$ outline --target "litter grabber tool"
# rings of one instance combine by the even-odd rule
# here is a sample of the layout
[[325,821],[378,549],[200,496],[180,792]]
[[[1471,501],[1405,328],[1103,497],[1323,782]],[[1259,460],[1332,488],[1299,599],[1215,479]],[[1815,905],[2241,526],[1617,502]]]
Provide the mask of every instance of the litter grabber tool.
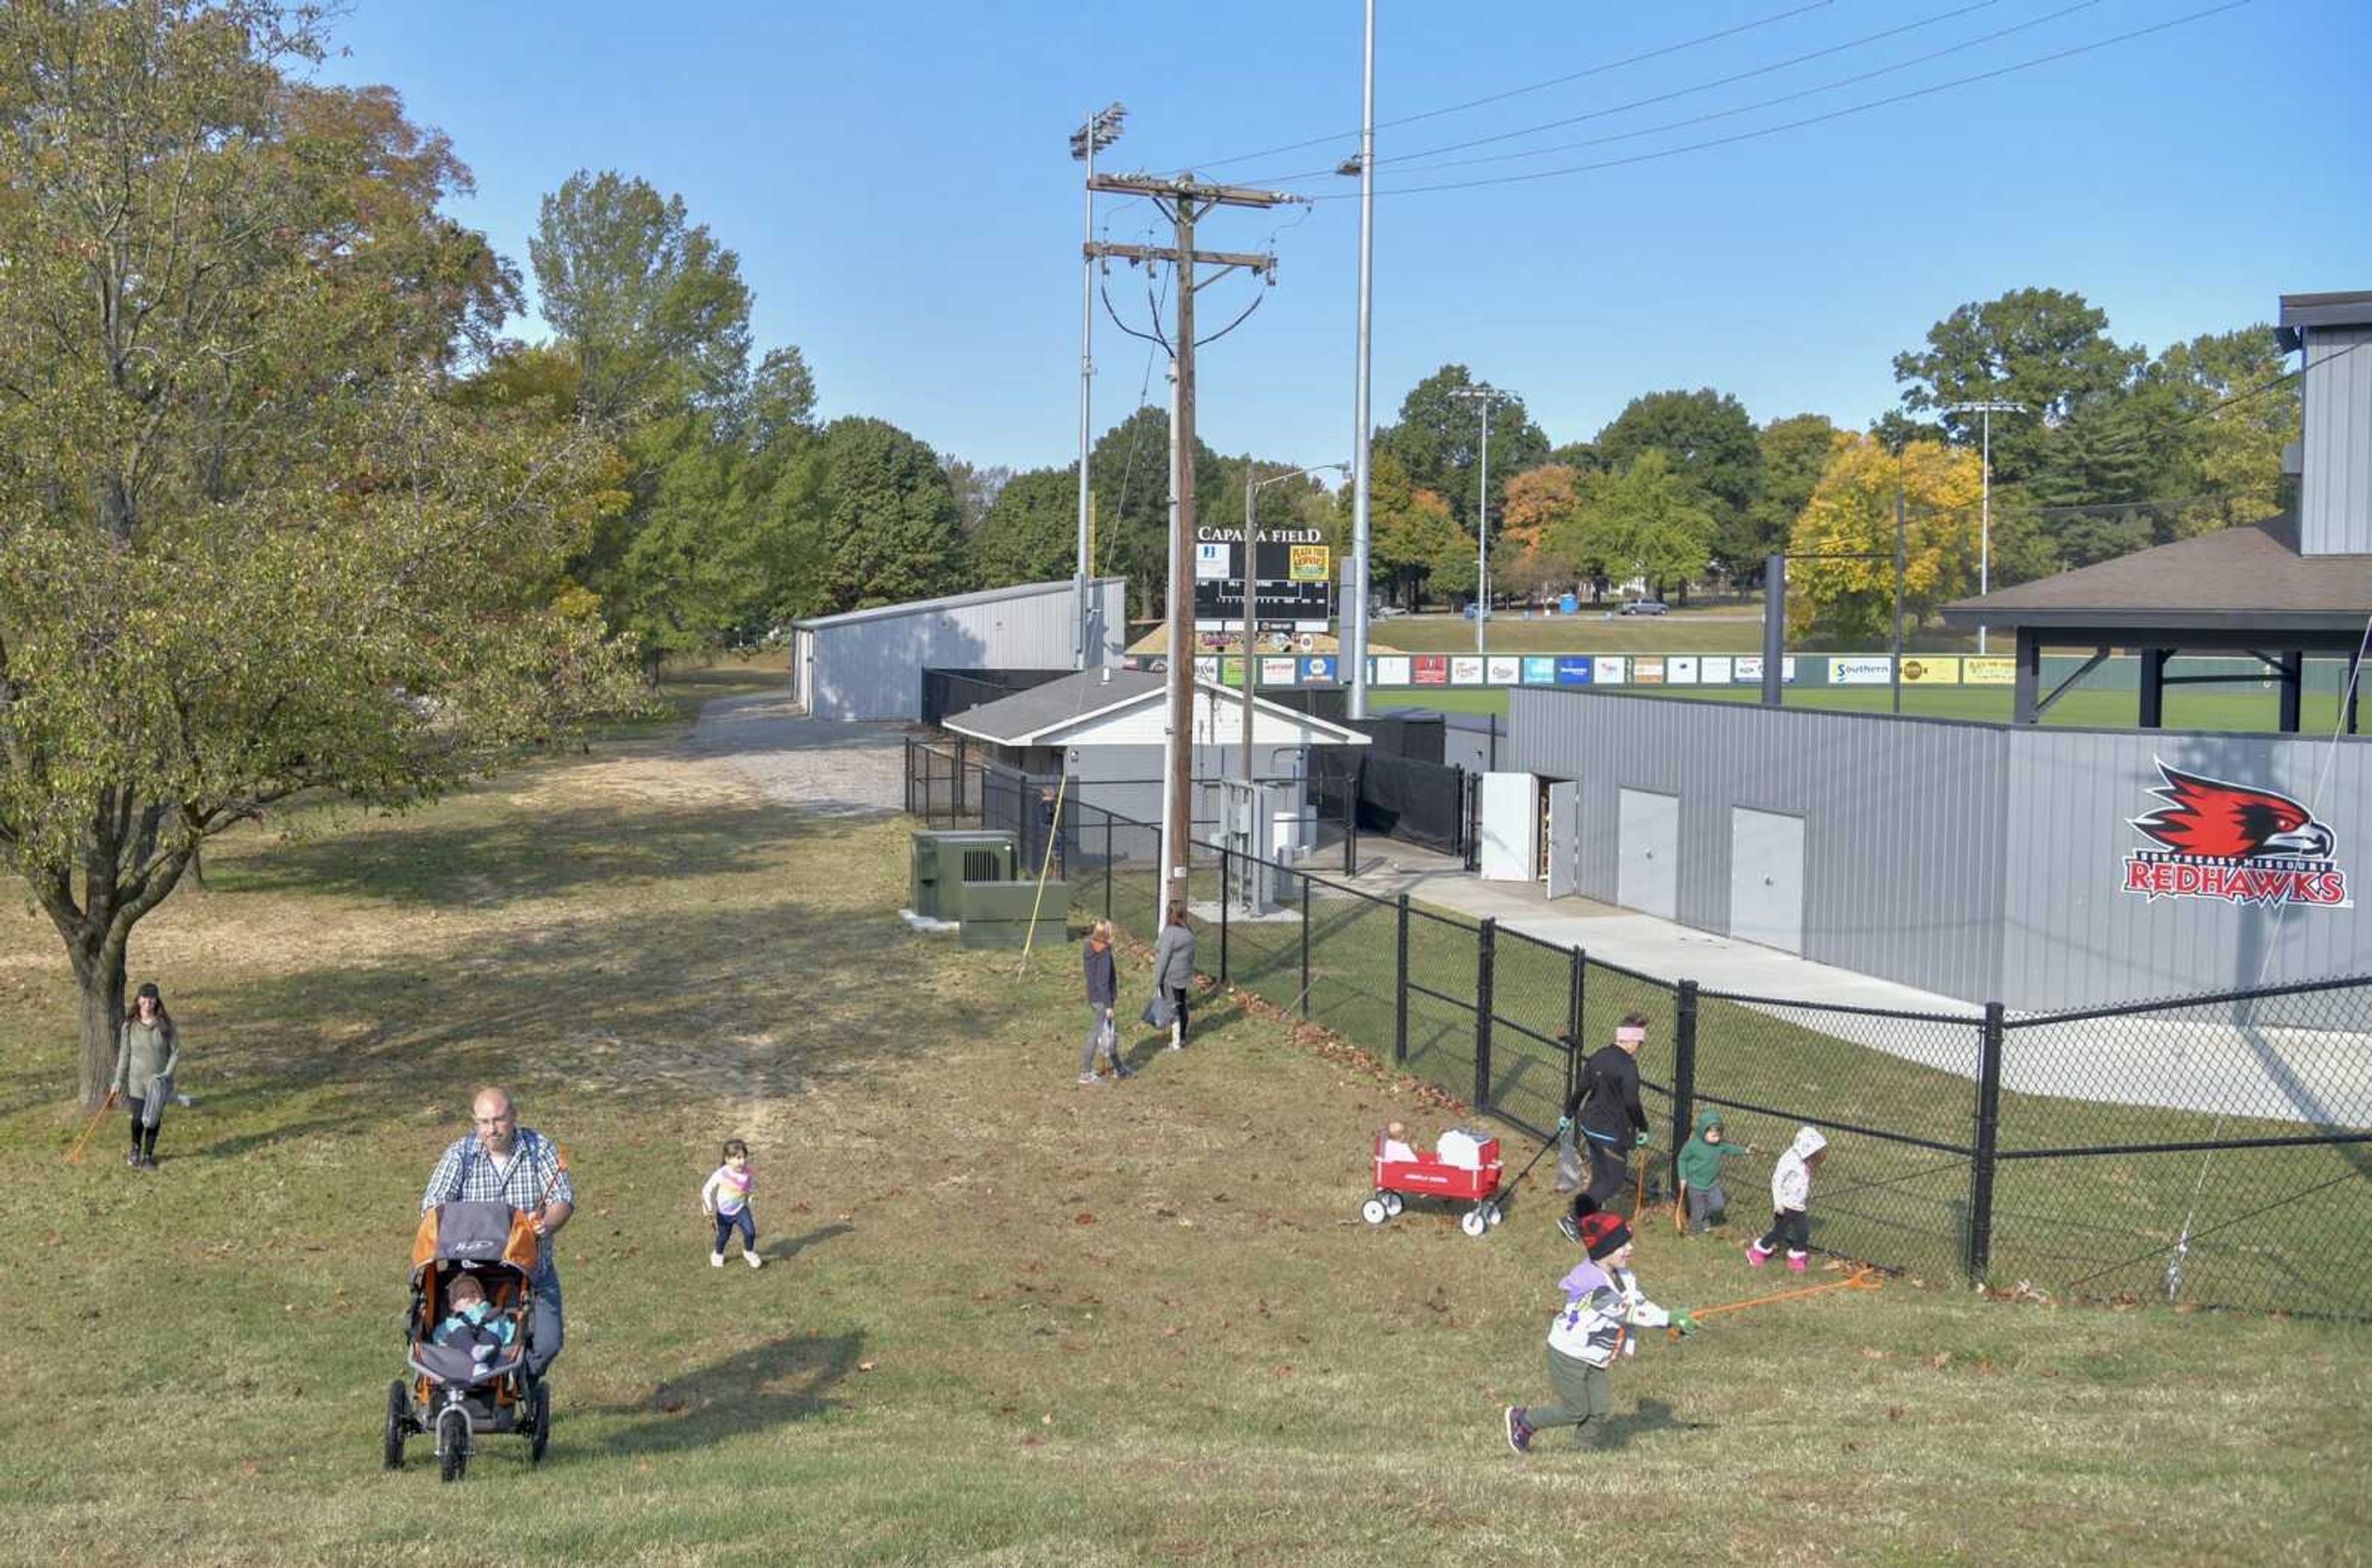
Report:
[[[1692,1310],[1689,1315],[1698,1324],[1711,1317],[1792,1299],[1796,1299],[1844,1289],[1871,1290],[1881,1288],[1885,1277],[1873,1268],[1860,1267],[1846,1278],[1823,1283]],[[1675,1327],[1668,1330],[1668,1338],[1676,1341],[1680,1338],[1681,1330]]]
[[111,1086],[107,1092],[99,1108],[95,1111],[84,1129],[71,1146],[66,1156],[67,1163],[79,1165],[86,1146],[106,1115],[117,1104],[117,1092]]

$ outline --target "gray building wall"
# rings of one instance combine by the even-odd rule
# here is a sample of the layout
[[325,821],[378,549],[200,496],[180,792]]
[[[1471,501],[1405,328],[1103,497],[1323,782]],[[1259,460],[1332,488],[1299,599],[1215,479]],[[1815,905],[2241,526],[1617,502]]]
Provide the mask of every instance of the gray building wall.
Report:
[[2316,806],[2351,881],[2372,873],[2372,757],[2364,741],[2288,737],[2043,729],[1704,703],[1680,699],[1517,690],[1504,765],[1582,784],[1583,896],[1615,901],[1617,792],[1625,787],[1677,795],[1680,802],[1678,920],[1706,931],[1728,932],[1730,807],[1742,806],[1806,819],[1804,956],[1975,1003],[1999,999],[2017,1010],[2071,1006],[2372,970],[2372,923],[2355,908],[2257,909],[2203,898],[2148,898],[2122,891],[2125,855],[2151,845],[2129,823],[2158,806],[2157,757],[2180,769],[2271,789]]
[[2372,327],[2306,328],[2306,375],[2303,378],[2302,476],[2299,503],[2300,551],[2306,554],[2372,554],[2372,352],[2353,352],[2372,340]]
[[[1161,819],[1163,751],[1159,746],[1110,745],[1069,748],[1070,795],[1086,804],[1139,822],[1159,826]],[[1193,752],[1195,837],[1215,842],[1220,830],[1221,781],[1238,776],[1238,745],[1195,745]],[[1308,778],[1305,748],[1291,744],[1255,747],[1255,768],[1262,780]],[[1306,788],[1287,792],[1286,810],[1307,809]]]
[[[1067,668],[1073,661],[1072,584],[1064,582],[936,601],[851,618],[827,617],[803,625],[797,630],[794,689],[804,693],[811,715],[836,720],[918,719],[922,674],[925,667],[1030,669]],[[1124,633],[1124,580],[1111,577],[1089,585],[1095,620],[1091,625],[1090,663],[1117,663]]]

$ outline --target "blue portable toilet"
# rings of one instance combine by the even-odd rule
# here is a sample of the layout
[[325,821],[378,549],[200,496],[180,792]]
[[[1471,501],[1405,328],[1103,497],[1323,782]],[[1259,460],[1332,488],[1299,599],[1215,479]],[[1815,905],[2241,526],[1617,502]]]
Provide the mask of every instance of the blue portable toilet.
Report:
[[1557,604],[1558,614],[1572,615],[1578,613],[1578,601],[1576,594],[1568,592],[1560,596]]

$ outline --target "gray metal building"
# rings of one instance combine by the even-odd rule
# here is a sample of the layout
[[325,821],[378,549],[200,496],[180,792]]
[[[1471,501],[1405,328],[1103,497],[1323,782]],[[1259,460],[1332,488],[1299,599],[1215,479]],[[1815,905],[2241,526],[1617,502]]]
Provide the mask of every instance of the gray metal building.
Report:
[[[1047,669],[1071,667],[1076,638],[1074,585],[1067,580],[1017,586],[795,621],[790,682],[809,715],[838,720],[918,719],[924,667],[983,669]],[[1089,584],[1088,665],[1116,664],[1124,640],[1124,578],[1108,577]]]
[[[1999,999],[2017,1010],[2076,1005],[2372,970],[2372,924],[2357,906],[2355,878],[2372,868],[2372,749],[2355,738],[2041,728],[1708,703],[1676,698],[1517,689],[1502,767],[1576,784],[1546,853],[1571,858],[1557,882],[1581,894],[1975,1003]],[[2208,835],[2226,828],[2256,839],[2238,846]],[[2179,841],[2172,846],[2137,822],[2153,818]],[[2306,808],[2312,821],[2294,824],[2282,806]],[[2186,853],[2179,830],[2198,833]]]

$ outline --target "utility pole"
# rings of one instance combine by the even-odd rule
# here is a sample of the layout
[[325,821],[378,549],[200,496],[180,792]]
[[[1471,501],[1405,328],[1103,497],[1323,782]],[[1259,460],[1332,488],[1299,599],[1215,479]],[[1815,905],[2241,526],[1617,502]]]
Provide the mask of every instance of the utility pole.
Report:
[[[2027,413],[2026,406],[2016,401],[1989,400],[1949,404],[1939,412],[1964,414],[1976,412],[1982,419],[1980,598],[1989,592],[1990,521],[1990,419],[1994,412]],[[1987,651],[1986,628],[1982,622],[1978,629],[1978,652],[1981,656]]]
[[1093,241],[1094,159],[1097,152],[1117,141],[1127,110],[1118,101],[1092,113],[1071,136],[1072,157],[1085,163],[1083,236],[1082,323],[1080,359],[1078,490],[1076,563],[1075,570],[1075,668],[1086,668],[1089,661],[1091,552],[1088,461],[1091,437],[1092,311],[1096,259],[1084,251]]
[[1355,597],[1348,622],[1347,656],[1352,668],[1348,716],[1356,721],[1367,717],[1367,654],[1371,590],[1371,522],[1370,501],[1372,269],[1373,227],[1375,0],[1366,0],[1363,87],[1363,124],[1358,168],[1361,182],[1354,454],[1352,477],[1354,506],[1353,558],[1349,585]]
[[[1162,847],[1164,906],[1186,900],[1191,854],[1193,689],[1192,612],[1194,505],[1194,297],[1199,288],[1239,267],[1258,273],[1273,286],[1276,271],[1274,254],[1197,250],[1193,245],[1196,219],[1218,207],[1267,208],[1307,200],[1285,193],[1198,181],[1190,173],[1166,180],[1145,174],[1091,177],[1090,190],[1147,197],[1173,221],[1174,247],[1167,249],[1090,241],[1085,248],[1088,257],[1117,256],[1141,262],[1168,261],[1177,266],[1175,329],[1171,344],[1173,386],[1169,575],[1168,616],[1169,704]],[[1205,278],[1197,274],[1204,263],[1220,269]]]
[[1475,603],[1476,620],[1476,655],[1481,656],[1485,652],[1485,627],[1490,605],[1487,569],[1488,494],[1488,454],[1492,405],[1502,394],[1486,383],[1477,383],[1466,388],[1453,389],[1450,395],[1458,400],[1480,402],[1482,412],[1480,491],[1478,501],[1478,580]]

